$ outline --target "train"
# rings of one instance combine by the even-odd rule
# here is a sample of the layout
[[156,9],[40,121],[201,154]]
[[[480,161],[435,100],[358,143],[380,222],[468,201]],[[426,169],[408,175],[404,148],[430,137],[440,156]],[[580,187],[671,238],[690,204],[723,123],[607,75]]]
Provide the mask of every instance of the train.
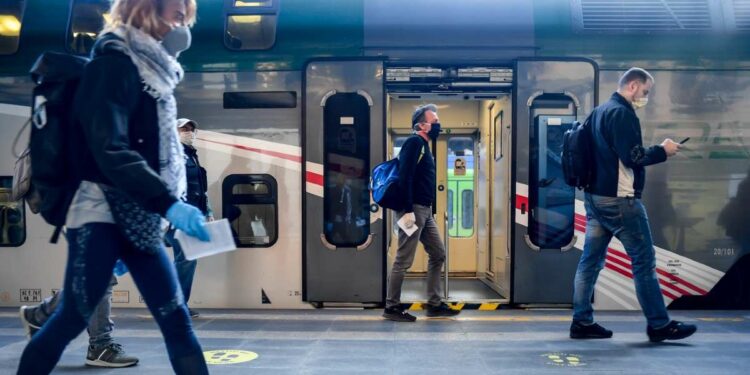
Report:
[[[394,157],[411,131],[410,114],[419,104],[436,103],[444,131],[432,145],[438,169],[434,212],[447,244],[446,300],[459,305],[499,308],[508,306],[565,307],[572,303],[573,278],[585,236],[583,193],[564,184],[559,159],[563,133],[616,91],[619,75],[634,65],[648,70],[656,81],[647,107],[639,112],[645,144],[690,137],[680,155],[648,169],[643,199],[649,214],[663,296],[670,308],[750,308],[747,279],[750,226],[731,231],[728,225],[746,222],[750,145],[750,0],[637,1],[589,0],[199,0],[191,48],[178,57],[187,74],[176,91],[179,115],[199,124],[195,146],[208,173],[210,201],[217,218],[229,218],[239,250],[200,259],[190,306],[200,308],[305,309],[315,307],[379,307],[384,303],[389,264],[395,251],[392,214],[375,205],[368,190],[370,171],[376,164]],[[21,130],[30,113],[32,83],[27,72],[39,54],[51,50],[86,56],[108,18],[109,0],[2,0],[0,10],[0,307],[35,303],[62,287],[66,242],[48,243],[52,228],[10,196],[15,156],[27,136]],[[628,257],[619,241],[613,239],[594,296],[596,309],[639,310]],[[419,250],[407,281],[404,301],[419,304],[427,259]],[[113,293],[114,307],[145,306],[132,280],[125,275]]]

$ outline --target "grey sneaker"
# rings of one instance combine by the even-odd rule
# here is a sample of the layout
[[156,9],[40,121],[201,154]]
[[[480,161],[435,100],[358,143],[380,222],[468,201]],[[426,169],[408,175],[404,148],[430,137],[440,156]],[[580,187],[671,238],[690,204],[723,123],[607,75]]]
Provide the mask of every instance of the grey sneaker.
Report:
[[41,324],[38,323],[34,317],[34,312],[36,307],[21,306],[19,310],[19,315],[22,322],[23,327],[26,333],[26,337],[30,340],[35,333],[41,328]]
[[98,367],[116,368],[127,367],[137,364],[139,360],[138,358],[127,355],[120,344],[112,343],[104,347],[96,349],[89,345],[86,362],[86,365]]

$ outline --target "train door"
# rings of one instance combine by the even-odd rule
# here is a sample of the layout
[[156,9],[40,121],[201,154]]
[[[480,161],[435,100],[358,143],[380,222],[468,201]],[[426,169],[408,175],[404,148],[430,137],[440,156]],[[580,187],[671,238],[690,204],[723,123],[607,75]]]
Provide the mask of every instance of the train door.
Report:
[[515,223],[513,230],[513,287],[512,302],[519,304],[572,304],[573,280],[580,253],[574,247],[578,241],[583,242],[582,234],[575,234],[576,213],[583,214],[582,205],[576,203],[576,194],[582,194],[564,183],[560,161],[563,134],[571,125],[574,120],[582,121],[595,105],[597,94],[597,68],[593,62],[586,60],[562,60],[517,60],[514,81],[515,133],[514,131]]
[[305,184],[303,195],[303,300],[319,304],[330,302],[341,303],[364,303],[381,304],[385,297],[385,272],[386,244],[382,210],[372,203],[368,187],[371,168],[384,160],[383,85],[383,61],[343,61],[323,60],[310,62],[306,67],[304,80],[303,173]]

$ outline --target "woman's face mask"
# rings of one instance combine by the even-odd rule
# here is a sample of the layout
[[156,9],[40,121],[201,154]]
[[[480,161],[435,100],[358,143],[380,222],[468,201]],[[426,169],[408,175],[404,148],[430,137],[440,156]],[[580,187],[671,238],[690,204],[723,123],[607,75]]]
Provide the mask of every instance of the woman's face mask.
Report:
[[186,26],[175,26],[168,33],[164,35],[161,42],[166,51],[172,56],[176,58],[178,57],[180,53],[188,49],[191,44],[191,34],[190,29]]

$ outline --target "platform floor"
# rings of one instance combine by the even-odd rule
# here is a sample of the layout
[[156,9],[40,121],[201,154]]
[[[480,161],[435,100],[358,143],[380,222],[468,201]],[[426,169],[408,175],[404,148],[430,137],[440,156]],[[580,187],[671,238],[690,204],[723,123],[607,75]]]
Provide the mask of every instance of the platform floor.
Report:
[[[750,374],[750,311],[672,312],[673,318],[699,324],[699,332],[688,340],[663,344],[647,343],[644,320],[639,312],[602,312],[597,314],[598,322],[615,331],[614,338],[607,340],[575,341],[567,338],[570,311],[564,310],[533,310],[465,311],[455,320],[426,319],[420,311],[417,323],[398,323],[382,320],[379,310],[311,310],[307,311],[205,310],[195,322],[196,331],[204,350],[241,350],[257,353],[257,359],[235,364],[210,364],[211,374],[563,374],[584,372],[588,374]],[[114,313],[117,339],[129,353],[140,357],[141,362],[135,367],[123,369],[92,369],[84,366],[87,338],[84,333],[69,345],[54,373],[63,374],[171,374],[163,341],[153,321],[143,309],[117,309]],[[0,313],[0,374],[14,374],[21,353],[26,343],[15,309],[1,308]],[[232,354],[219,352],[213,356],[218,360],[236,358]]]
[[[493,290],[481,281],[473,278],[451,278],[449,281],[449,296],[446,300],[455,301],[475,302],[480,301],[495,301],[504,299],[505,298]],[[426,285],[427,287],[426,277],[421,276],[419,277],[409,277],[405,278],[402,290],[401,300],[405,302],[420,301],[426,300]],[[443,279],[441,279],[441,289],[443,286]]]

